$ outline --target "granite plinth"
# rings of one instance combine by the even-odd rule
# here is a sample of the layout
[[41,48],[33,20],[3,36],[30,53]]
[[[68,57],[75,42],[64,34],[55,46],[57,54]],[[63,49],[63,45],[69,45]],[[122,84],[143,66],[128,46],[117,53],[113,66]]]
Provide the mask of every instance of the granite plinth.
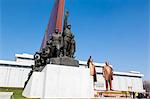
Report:
[[79,61],[69,57],[59,57],[57,58],[51,58],[50,61],[51,64],[63,65],[68,66],[79,67]]
[[22,95],[27,98],[35,98],[46,99],[55,98],[53,99],[62,98],[92,98],[94,97],[93,82],[93,78],[90,74],[89,68],[77,67],[70,66],[66,66],[62,65],[63,66],[52,64],[47,64],[44,69],[40,72],[33,72],[30,79],[25,88],[23,91]]

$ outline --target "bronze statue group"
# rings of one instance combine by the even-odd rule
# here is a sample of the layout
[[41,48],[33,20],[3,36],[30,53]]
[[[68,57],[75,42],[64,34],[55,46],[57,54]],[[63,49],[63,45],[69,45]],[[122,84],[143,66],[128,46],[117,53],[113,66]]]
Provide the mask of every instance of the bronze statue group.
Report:
[[[102,70],[104,79],[105,79],[106,91],[108,91],[108,83],[111,91],[113,90],[112,87],[113,73],[113,69],[112,68],[107,61],[105,63],[105,67],[104,65]],[[90,75],[93,76],[93,88],[96,81],[97,83],[97,79],[95,65],[93,64],[93,60],[91,56],[90,56],[87,62],[87,65],[90,70]]]
[[68,24],[68,18],[69,12],[66,12],[65,14],[63,30],[62,32],[58,32],[60,31],[56,28],[54,32],[53,34],[52,32],[52,35],[48,40],[46,44],[46,47],[42,48],[40,51],[36,52],[34,56],[35,64],[35,66],[34,64],[32,70],[37,71],[41,71],[44,67],[46,64],[50,63],[50,58],[67,57],[74,58],[74,54],[76,49],[76,44],[73,33],[71,31],[71,26],[72,25]]
[[61,32],[59,32],[57,28],[56,28],[52,34],[52,35],[48,40],[46,44],[46,47],[40,49],[40,51],[36,52],[34,55],[34,60],[35,64],[33,65],[32,66],[32,70],[29,72],[27,80],[24,85],[24,89],[27,84],[31,76],[34,71],[38,71],[39,72],[43,70],[45,66],[51,62],[50,59],[53,58],[62,58],[60,57],[74,58],[74,54],[76,49],[76,44],[73,33],[71,31],[71,26],[72,25],[68,24],[68,19],[69,13],[68,10],[65,14],[64,21],[63,31]]

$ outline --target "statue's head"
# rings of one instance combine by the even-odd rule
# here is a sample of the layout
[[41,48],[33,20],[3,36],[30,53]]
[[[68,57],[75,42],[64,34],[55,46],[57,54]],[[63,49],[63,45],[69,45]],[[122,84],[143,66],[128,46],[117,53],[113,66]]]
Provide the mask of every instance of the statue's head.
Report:
[[105,65],[108,66],[109,66],[109,62],[107,61],[105,61]]
[[55,29],[55,33],[58,34],[59,30],[57,29]]
[[72,38],[74,38],[74,35],[72,35]]
[[93,61],[91,55],[89,58],[90,63],[91,62]]
[[66,15],[69,16],[69,11],[66,11]]
[[70,29],[71,29],[71,25],[67,25],[67,28]]
[[93,57],[90,56],[89,58],[91,59]]

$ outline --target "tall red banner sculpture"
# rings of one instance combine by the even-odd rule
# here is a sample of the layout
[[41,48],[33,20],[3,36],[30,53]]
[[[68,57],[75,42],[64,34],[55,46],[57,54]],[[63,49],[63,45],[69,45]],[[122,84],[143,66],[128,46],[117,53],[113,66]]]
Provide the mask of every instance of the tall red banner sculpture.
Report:
[[47,42],[50,37],[51,39],[52,33],[56,30],[54,29],[58,29],[59,33],[62,32],[62,22],[64,11],[64,4],[65,0],[55,0],[55,3],[52,9],[51,16],[50,14],[50,19],[48,23],[48,25],[46,29],[44,37],[41,45],[41,49],[46,47],[46,42]]

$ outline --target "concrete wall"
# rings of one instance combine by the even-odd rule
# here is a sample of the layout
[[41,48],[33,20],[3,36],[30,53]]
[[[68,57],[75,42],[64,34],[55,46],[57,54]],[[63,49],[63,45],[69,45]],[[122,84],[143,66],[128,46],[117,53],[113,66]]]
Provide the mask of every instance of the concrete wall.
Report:
[[29,68],[24,68],[12,67],[0,66],[0,87],[23,87],[24,86],[24,82],[27,80],[28,74],[31,69]]

